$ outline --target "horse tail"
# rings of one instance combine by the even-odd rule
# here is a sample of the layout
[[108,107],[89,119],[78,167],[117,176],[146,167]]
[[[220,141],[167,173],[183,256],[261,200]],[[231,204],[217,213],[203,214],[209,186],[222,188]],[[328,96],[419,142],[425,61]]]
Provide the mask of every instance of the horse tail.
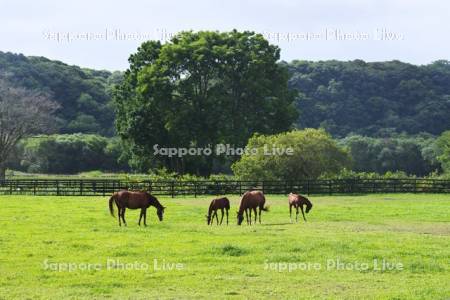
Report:
[[113,202],[115,200],[116,196],[116,194],[114,194],[110,197],[109,202],[109,207],[110,213],[112,217],[115,217],[114,213]]
[[268,205],[264,206],[265,203],[265,199],[266,201],[264,194],[262,194],[263,200],[263,202],[264,204],[262,205],[263,207],[260,209],[267,212],[269,211],[269,207]]

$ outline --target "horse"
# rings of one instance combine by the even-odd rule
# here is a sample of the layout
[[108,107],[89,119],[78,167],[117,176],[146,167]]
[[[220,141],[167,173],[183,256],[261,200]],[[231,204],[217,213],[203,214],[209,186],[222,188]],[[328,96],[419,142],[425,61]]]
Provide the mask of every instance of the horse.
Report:
[[220,224],[221,226],[224,216],[224,208],[226,212],[227,224],[228,226],[228,218],[229,214],[228,212],[230,208],[230,202],[228,198],[224,197],[222,198],[217,198],[212,200],[209,207],[208,211],[208,215],[206,215],[208,225],[212,225],[214,217],[216,217],[216,221],[218,226],[219,224],[217,210],[221,209],[221,217]]
[[298,194],[291,193],[288,195],[289,207],[291,223],[292,223],[292,207],[293,205],[296,209],[296,222],[298,222],[299,207],[300,207],[303,217],[303,218],[306,223],[306,220],[303,208],[304,204],[306,207],[306,213],[309,213],[313,205],[312,204],[309,200],[309,199],[305,197]]
[[165,208],[158,200],[157,198],[153,196],[149,193],[144,191],[134,191],[122,190],[115,193],[110,197],[109,202],[109,209],[112,216],[115,217],[114,214],[113,201],[117,206],[118,210],[118,214],[119,226],[121,226],[121,218],[125,226],[127,225],[125,219],[125,212],[126,208],[132,209],[136,209],[140,208],[141,210],[138,225],[141,226],[141,219],[143,218],[144,226],[147,226],[146,221],[146,211],[149,206],[154,206],[157,210],[157,215],[160,221],[162,221]]
[[259,208],[259,223],[261,223],[261,211],[269,211],[268,207],[265,207],[265,198],[264,194],[260,191],[247,191],[242,197],[240,203],[239,209],[237,213],[237,225],[241,225],[244,218],[243,215],[245,211],[248,226],[251,225],[251,213],[253,209],[255,216],[255,224],[257,220],[258,211],[257,213],[257,208]]

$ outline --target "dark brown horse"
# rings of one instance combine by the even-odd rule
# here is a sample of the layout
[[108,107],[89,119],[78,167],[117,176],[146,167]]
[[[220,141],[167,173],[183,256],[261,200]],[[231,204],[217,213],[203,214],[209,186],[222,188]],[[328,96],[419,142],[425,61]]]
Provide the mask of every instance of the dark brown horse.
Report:
[[303,217],[304,221],[306,222],[303,206],[306,206],[306,213],[308,213],[311,209],[313,205],[312,204],[309,200],[309,199],[303,196],[297,194],[291,193],[288,196],[289,203],[289,207],[291,223],[292,223],[292,207],[293,205],[296,209],[296,222],[298,222],[299,207],[300,207]]
[[163,215],[165,207],[161,205],[157,198],[153,196],[149,193],[144,191],[138,191],[132,192],[127,190],[123,190],[113,194],[109,200],[109,207],[111,215],[115,218],[114,213],[113,203],[114,201],[118,208],[118,214],[119,226],[121,226],[121,218],[125,226],[127,225],[125,219],[125,212],[126,208],[133,209],[141,209],[140,216],[138,223],[140,227],[142,216],[144,219],[144,225],[147,226],[146,221],[146,211],[149,206],[154,206],[157,210],[157,215],[160,221],[164,220],[163,219]]
[[212,200],[209,207],[208,211],[208,215],[206,215],[208,225],[212,225],[214,217],[216,217],[217,226],[219,223],[217,211],[221,209],[221,217],[220,224],[221,226],[224,216],[224,209],[226,212],[227,226],[228,224],[228,219],[229,215],[230,203],[229,199],[225,197],[221,198],[217,198]]
[[244,218],[243,214],[245,213],[248,226],[251,225],[251,213],[253,209],[255,216],[255,222],[256,224],[258,214],[257,207],[259,210],[259,223],[261,223],[261,211],[268,211],[268,207],[265,207],[265,198],[264,194],[260,191],[247,191],[242,197],[237,215],[237,225],[241,225]]

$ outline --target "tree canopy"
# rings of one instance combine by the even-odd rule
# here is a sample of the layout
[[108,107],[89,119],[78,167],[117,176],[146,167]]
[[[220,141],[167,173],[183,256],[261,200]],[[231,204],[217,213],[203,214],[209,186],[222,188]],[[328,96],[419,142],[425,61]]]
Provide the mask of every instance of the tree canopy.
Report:
[[293,103],[295,95],[287,86],[288,74],[285,68],[277,63],[279,59],[279,48],[270,44],[261,35],[250,32],[183,32],[164,45],[154,41],[144,42],[136,53],[130,56],[130,67],[125,73],[124,81],[115,94],[117,131],[128,144],[135,157],[147,159],[151,156],[153,161],[174,171],[206,174],[212,171],[215,157],[196,157],[168,158],[152,157],[153,147],[156,143],[163,147],[203,147],[220,143],[228,143],[237,146],[245,145],[249,137],[255,132],[271,134],[288,130],[297,116]]
[[52,114],[58,108],[57,104],[49,99],[48,95],[20,88],[12,88],[5,78],[0,77],[0,179],[5,178],[6,163],[10,155],[15,149],[20,140],[30,135],[49,130],[53,121]]

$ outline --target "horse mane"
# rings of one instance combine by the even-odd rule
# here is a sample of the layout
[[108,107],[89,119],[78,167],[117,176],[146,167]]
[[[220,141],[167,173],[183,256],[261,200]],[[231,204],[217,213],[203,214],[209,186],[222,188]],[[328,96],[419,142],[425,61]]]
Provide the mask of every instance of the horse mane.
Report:
[[215,198],[213,201],[211,201],[208,211],[208,215],[211,215],[211,213],[213,209],[214,202]]
[[310,200],[306,197],[301,195],[298,195],[299,198],[303,200],[307,207],[311,208],[312,206],[312,204]]
[[163,208],[162,204],[160,203],[156,197],[152,195],[148,192],[145,192],[149,200],[150,204],[154,206],[159,209]]

